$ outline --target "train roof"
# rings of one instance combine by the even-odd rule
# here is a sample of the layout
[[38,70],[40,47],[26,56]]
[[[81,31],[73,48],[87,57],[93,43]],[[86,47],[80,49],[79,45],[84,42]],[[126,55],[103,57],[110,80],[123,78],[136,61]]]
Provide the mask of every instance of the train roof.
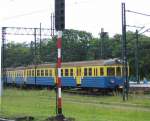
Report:
[[[79,66],[77,67],[86,66],[94,66],[92,65],[97,66],[103,66],[112,65],[110,66],[115,65],[121,65],[122,63],[122,61],[120,59],[116,58],[112,59],[110,59],[104,60],[105,59],[97,60],[83,61],[68,62],[64,62],[62,63],[62,67],[75,67]],[[39,68],[45,68],[49,67],[52,68],[56,68],[56,63],[46,63],[44,64],[39,64],[35,66],[36,65],[31,65],[24,67],[19,67],[15,68],[17,70],[21,70],[26,68],[30,69],[31,68],[36,68],[34,67]],[[8,68],[6,69],[8,70],[12,70],[12,69],[14,70],[14,68]]]
[[62,67],[77,66],[81,67],[79,66],[86,66],[84,65],[89,66],[94,66],[92,65],[96,66],[100,66],[113,65],[120,65],[121,63],[121,61],[117,59],[112,59],[104,60],[100,59],[102,60],[98,60],[84,61],[72,62],[68,62],[62,63]]

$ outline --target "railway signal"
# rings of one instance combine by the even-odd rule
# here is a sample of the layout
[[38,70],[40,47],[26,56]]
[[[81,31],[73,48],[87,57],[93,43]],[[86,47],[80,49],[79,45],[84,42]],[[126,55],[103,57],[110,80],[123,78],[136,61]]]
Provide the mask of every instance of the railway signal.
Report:
[[63,121],[64,117],[62,113],[62,104],[61,89],[61,60],[62,62],[61,56],[62,40],[62,34],[65,27],[65,0],[55,0],[55,28],[58,34],[57,35],[57,51],[58,51],[57,55],[58,53],[57,58],[57,86],[56,84],[57,88],[56,93],[57,93],[56,98],[57,98],[56,103],[56,111],[57,115],[56,118],[58,118],[58,119]]
[[65,0],[55,0],[55,27],[57,31],[62,31],[65,27]]

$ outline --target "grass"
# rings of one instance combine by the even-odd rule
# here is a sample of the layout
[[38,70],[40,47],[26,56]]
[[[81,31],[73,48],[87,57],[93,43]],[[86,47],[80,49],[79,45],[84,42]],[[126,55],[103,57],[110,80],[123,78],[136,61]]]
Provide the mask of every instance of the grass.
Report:
[[[63,93],[62,95],[63,97],[63,114],[67,117],[73,117],[78,121],[149,121],[150,119],[150,95],[139,95],[129,96],[129,100],[127,102],[123,102],[121,96],[93,96],[75,95]],[[3,95],[2,99],[1,112],[1,116],[5,117],[28,116],[32,116],[36,118],[35,120],[41,121],[41,120],[45,119],[50,116],[54,116],[55,114],[55,95],[54,91],[40,90],[29,90],[9,89],[5,89]]]

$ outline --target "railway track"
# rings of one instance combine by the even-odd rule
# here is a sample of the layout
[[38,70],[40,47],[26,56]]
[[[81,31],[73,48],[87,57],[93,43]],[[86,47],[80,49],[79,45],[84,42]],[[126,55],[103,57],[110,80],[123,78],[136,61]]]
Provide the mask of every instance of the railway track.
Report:
[[106,95],[114,95],[114,91],[110,90],[106,90],[92,89],[84,89],[86,90],[79,88],[75,88],[77,89],[63,89],[62,91],[66,93],[74,94],[87,95],[95,96]]
[[16,120],[12,120],[8,119],[0,118],[0,121],[14,121]]
[[150,93],[150,84],[131,84],[129,90],[131,93]]

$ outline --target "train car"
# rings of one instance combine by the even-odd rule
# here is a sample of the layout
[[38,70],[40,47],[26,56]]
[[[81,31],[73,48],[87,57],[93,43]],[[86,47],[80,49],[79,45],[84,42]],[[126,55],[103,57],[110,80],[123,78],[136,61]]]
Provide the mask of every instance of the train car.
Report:
[[[110,59],[108,60],[98,60],[88,61],[72,62],[68,62],[62,63],[61,76],[62,87],[72,87],[89,88],[108,89],[114,89],[123,86],[124,79],[122,77],[123,73],[122,68],[123,68],[122,63],[120,60],[116,59]],[[56,64],[52,63],[47,64],[33,65],[25,67],[11,68],[7,69],[7,83],[11,84],[14,83],[17,85],[21,85],[23,84],[28,85],[51,86],[55,86],[57,73]],[[129,66],[128,69],[129,71]]]

